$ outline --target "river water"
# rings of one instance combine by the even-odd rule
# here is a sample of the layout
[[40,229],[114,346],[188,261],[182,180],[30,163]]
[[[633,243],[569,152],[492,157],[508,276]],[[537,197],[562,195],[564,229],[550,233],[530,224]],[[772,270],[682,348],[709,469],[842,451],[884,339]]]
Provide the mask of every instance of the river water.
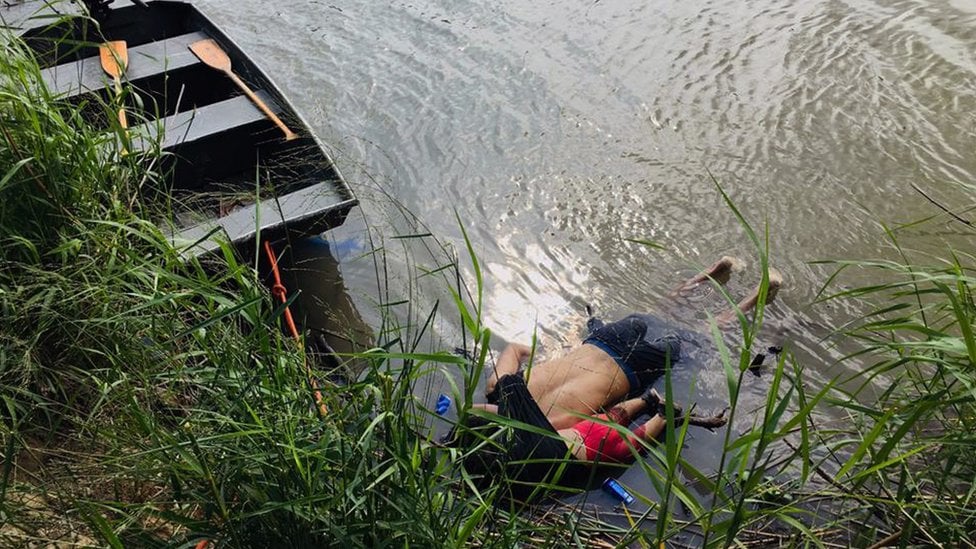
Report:
[[[367,321],[375,322],[376,273],[367,250],[382,243],[390,251],[386,276],[394,281],[386,301],[409,298],[420,287],[415,275],[440,263],[436,257],[400,256],[394,249],[417,249],[421,239],[392,240],[391,236],[431,232],[466,258],[461,226],[466,230],[485,274],[485,320],[501,340],[528,340],[536,330],[546,353],[579,341],[587,303],[607,317],[654,307],[678,280],[723,254],[740,256],[745,264],[728,286],[734,297],[742,296],[759,276],[755,250],[719,191],[720,186],[760,236],[767,230],[772,263],[785,274],[786,286],[770,310],[763,343],[786,341],[805,365],[812,386],[857,367],[833,363],[845,350],[822,338],[858,311],[854,304],[811,305],[831,270],[811,260],[894,257],[880,229],[940,213],[914,187],[957,210],[973,203],[959,185],[976,183],[976,0],[586,0],[414,0],[407,2],[332,0],[207,0],[199,2],[268,70],[330,148],[364,205],[343,228],[330,233],[331,247],[306,246],[306,291],[315,291],[315,257],[337,256],[346,285]],[[903,245],[922,254],[968,244],[948,217],[898,232]],[[722,373],[716,364],[694,375],[698,387],[687,397],[718,408],[727,398]],[[715,293],[693,299],[684,320],[694,323],[723,304]],[[746,408],[760,405],[766,388],[761,377],[746,388]],[[436,297],[413,297],[415,312],[429,308]],[[459,324],[441,302],[448,333]],[[652,241],[662,250],[633,242]]]

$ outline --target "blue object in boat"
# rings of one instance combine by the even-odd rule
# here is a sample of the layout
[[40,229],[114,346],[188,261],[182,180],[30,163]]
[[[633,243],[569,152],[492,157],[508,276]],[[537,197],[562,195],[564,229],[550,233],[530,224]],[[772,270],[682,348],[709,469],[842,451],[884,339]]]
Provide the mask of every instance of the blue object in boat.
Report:
[[623,502],[626,506],[634,503],[635,499],[619,482],[612,478],[607,478],[604,482],[602,486],[604,490]]
[[444,415],[449,409],[452,402],[451,398],[444,394],[440,394],[436,403],[435,408],[435,412],[439,415]]

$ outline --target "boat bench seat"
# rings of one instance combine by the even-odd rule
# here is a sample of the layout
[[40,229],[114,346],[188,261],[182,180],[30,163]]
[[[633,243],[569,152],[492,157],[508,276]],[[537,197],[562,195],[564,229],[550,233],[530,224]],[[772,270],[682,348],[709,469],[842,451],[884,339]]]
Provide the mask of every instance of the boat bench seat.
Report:
[[[133,151],[153,151],[158,141],[160,151],[167,153],[163,158],[163,171],[171,171],[175,189],[199,189],[207,185],[207,181],[218,180],[242,171],[253,173],[247,166],[257,160],[256,152],[263,142],[273,142],[280,134],[264,114],[245,96],[241,95],[157,120],[152,120],[129,129],[130,146]],[[256,94],[277,114],[283,114],[283,109],[265,92],[257,89]]]
[[[0,0],[0,29],[13,31],[17,35],[22,35],[49,27],[62,17],[77,16],[82,16],[84,11],[78,2],[60,2],[48,0]],[[132,0],[116,0],[112,7],[116,10],[136,6]]]
[[[160,148],[164,151],[173,152],[182,145],[186,145],[233,131],[251,133],[255,130],[255,125],[267,126],[271,124],[261,110],[244,95],[242,95],[184,112],[178,113],[156,121],[150,121],[129,129],[135,150],[147,150],[152,140],[160,139]],[[279,115],[284,111],[270,95],[261,90],[256,90],[256,95],[265,102],[272,111]]]
[[324,181],[287,194],[243,207],[223,217],[209,220],[191,227],[172,231],[171,241],[184,257],[201,257],[216,252],[222,242],[240,243],[253,241],[260,234],[265,240],[273,240],[283,237],[287,227],[287,234],[294,238],[313,236],[341,221],[349,210],[357,201],[339,190],[333,181]]
[[[187,228],[170,228],[171,239],[185,257],[201,257],[217,251],[221,242],[241,243],[251,241],[260,233],[267,239],[282,238],[285,230],[293,237],[314,235],[341,222],[343,215],[357,202],[332,180],[326,180],[278,197],[242,207],[223,217],[209,220]],[[240,159],[250,156],[239,152],[253,142],[254,132],[267,128],[269,140],[279,137],[278,131],[246,96],[238,96],[220,102],[131,128],[132,150],[143,150],[150,146],[150,139],[159,139],[161,149],[172,154],[177,163],[177,170],[200,169],[210,177],[219,175],[213,171],[223,166],[239,166]],[[237,161],[215,160],[212,139],[220,139],[220,148]],[[284,111],[266,92],[259,90],[255,93],[278,115]],[[175,180],[191,180],[190,174],[184,173]],[[206,179],[200,173],[191,177],[198,180]]]
[[20,3],[9,2],[0,0],[0,29],[9,30],[19,35],[32,30],[43,28],[51,24],[59,17],[81,15],[81,9],[74,3],[63,2],[55,3],[45,0],[30,0]]
[[[190,44],[211,37],[206,33],[197,31],[129,48],[128,53],[129,60],[123,79],[135,84],[142,80],[162,75],[202,63],[189,49]],[[69,98],[84,94],[103,90],[111,84],[111,78],[104,72],[98,55],[54,66],[42,70],[42,77],[51,91]]]

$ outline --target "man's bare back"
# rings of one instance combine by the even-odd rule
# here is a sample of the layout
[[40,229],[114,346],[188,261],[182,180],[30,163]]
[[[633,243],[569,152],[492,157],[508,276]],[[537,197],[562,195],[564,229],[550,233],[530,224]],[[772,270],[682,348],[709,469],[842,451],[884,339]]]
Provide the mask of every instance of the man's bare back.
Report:
[[[530,392],[538,405],[556,429],[568,428],[605,407],[622,399],[630,390],[629,381],[614,359],[604,351],[594,345],[584,344],[561,357],[532,366],[524,374]],[[519,344],[511,344],[500,354],[496,364],[495,374],[489,377],[486,392],[491,393],[498,378],[518,371],[521,363],[529,358],[530,348]]]

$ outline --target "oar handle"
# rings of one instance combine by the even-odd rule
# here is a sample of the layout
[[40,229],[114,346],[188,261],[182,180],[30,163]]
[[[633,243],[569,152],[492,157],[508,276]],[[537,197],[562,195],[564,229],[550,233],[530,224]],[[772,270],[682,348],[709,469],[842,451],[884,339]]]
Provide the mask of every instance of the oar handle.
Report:
[[[126,112],[124,106],[120,106],[118,113],[118,119],[122,128],[124,129],[128,129],[128,125]],[[115,90],[117,98],[121,101],[122,91],[121,79],[119,77],[115,77],[114,80]]]
[[296,139],[298,135],[288,128],[286,124],[268,107],[266,103],[259,98],[231,69],[224,71],[259,109],[281,129],[285,136],[285,140],[288,141]]

